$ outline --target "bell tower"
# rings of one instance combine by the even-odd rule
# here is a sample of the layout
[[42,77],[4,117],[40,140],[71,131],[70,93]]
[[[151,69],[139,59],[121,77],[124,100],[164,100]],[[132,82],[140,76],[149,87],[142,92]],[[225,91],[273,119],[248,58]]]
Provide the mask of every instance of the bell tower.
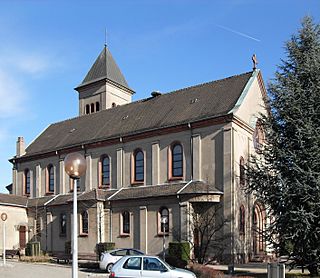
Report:
[[116,63],[106,45],[105,45],[103,49],[80,85],[78,85],[75,89],[79,94],[79,114],[80,116],[97,112],[116,106],[130,103],[134,92],[128,85],[126,80]]

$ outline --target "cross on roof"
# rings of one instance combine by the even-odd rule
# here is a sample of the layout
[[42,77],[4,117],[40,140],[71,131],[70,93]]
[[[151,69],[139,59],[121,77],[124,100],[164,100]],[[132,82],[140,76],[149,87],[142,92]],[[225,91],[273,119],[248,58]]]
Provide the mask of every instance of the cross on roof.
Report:
[[255,70],[258,63],[257,56],[256,58],[256,54],[253,54],[252,58],[253,64],[253,70]]

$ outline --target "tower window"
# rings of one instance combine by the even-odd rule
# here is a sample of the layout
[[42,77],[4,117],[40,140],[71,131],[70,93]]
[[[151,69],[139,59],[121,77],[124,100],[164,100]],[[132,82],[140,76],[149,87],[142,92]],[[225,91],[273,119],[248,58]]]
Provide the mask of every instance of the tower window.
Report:
[[100,103],[98,102],[96,102],[96,112],[100,111]]
[[24,191],[25,195],[29,195],[30,193],[30,170],[28,169],[26,169],[24,173]]
[[85,108],[85,112],[86,114],[90,114],[90,107],[88,103]]

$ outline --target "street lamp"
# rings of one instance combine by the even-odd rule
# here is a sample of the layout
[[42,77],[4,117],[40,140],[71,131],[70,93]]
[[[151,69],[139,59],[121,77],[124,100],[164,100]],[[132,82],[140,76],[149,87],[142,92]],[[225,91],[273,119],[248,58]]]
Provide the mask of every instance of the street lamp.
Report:
[[163,234],[163,259],[165,262],[165,227],[168,220],[167,216],[162,216],[161,219],[161,221],[163,229],[162,228],[163,232],[162,230]]
[[65,157],[64,162],[65,171],[73,181],[73,223],[72,246],[72,278],[78,278],[78,248],[77,233],[78,229],[77,216],[77,183],[81,176],[85,174],[86,168],[86,162],[84,157],[79,153],[70,153]]

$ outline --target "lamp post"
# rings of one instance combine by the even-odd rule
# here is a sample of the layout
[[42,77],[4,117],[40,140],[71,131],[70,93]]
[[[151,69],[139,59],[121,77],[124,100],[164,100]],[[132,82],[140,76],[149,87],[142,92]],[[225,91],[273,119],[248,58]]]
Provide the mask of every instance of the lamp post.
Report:
[[7,215],[6,213],[2,213],[1,216],[1,218],[3,222],[3,264],[5,267],[6,263],[6,245],[5,247],[6,236],[5,231],[6,227],[5,223],[7,219]]
[[165,262],[165,227],[168,220],[166,216],[162,216],[161,219],[161,221],[163,229],[162,228],[163,232],[162,230],[163,234],[163,259]]
[[78,278],[78,248],[77,233],[78,229],[77,216],[77,183],[81,176],[85,174],[86,168],[86,162],[84,157],[79,153],[70,153],[65,157],[64,162],[65,171],[73,181],[73,222],[72,245],[72,278]]

